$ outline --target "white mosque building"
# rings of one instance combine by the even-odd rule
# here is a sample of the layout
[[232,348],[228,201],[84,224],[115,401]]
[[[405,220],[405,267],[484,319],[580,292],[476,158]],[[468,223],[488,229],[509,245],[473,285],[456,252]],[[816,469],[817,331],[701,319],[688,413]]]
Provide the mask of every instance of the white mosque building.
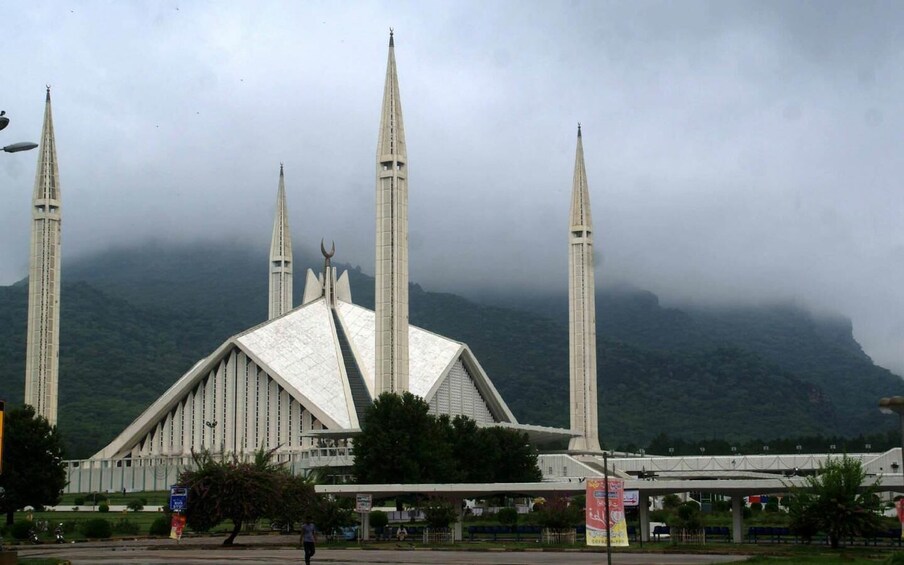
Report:
[[321,247],[325,260],[321,274],[308,269],[301,304],[293,308],[292,289],[293,263],[283,166],[280,171],[269,266],[269,320],[230,338],[181,377],[121,433],[89,460],[68,462],[69,492],[108,490],[158,490],[174,484],[180,469],[191,463],[191,453],[206,450],[216,454],[248,454],[263,446],[298,473],[317,467],[348,468],[352,463],[351,448],[368,405],[382,392],[410,392],[425,399],[433,414],[464,415],[485,426],[503,426],[527,432],[532,441],[569,440],[570,453],[557,455],[554,466],[541,465],[542,470],[561,474],[564,466],[582,475],[600,475],[597,417],[594,293],[590,207],[579,127],[569,231],[570,301],[571,430],[519,424],[468,345],[408,324],[408,225],[407,158],[393,40],[391,33],[377,154],[376,257],[375,310],[353,304],[347,272],[340,275],[330,262],[336,247]]

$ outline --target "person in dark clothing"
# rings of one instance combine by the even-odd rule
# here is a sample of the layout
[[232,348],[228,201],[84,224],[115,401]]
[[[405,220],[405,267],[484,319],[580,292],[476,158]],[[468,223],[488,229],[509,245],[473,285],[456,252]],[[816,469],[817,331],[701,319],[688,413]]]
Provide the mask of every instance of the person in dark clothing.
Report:
[[305,564],[310,565],[311,559],[315,553],[315,533],[316,529],[310,517],[307,516],[302,527],[302,538],[304,553]]

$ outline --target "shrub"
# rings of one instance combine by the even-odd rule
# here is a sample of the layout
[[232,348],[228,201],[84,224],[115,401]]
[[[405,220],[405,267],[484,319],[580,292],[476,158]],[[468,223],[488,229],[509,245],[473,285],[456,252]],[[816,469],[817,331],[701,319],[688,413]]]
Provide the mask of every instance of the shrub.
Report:
[[107,538],[111,537],[112,533],[112,527],[109,521],[102,518],[93,518],[84,522],[82,526],[82,533],[88,538],[94,539]]
[[82,496],[77,496],[79,497],[75,497],[74,502],[75,505],[80,506],[85,504],[85,498]]
[[700,511],[700,505],[693,501],[689,501],[680,505],[677,509],[676,515],[672,517],[668,524],[670,528],[690,530],[697,530],[702,529],[703,525],[702,517]]
[[370,523],[375,529],[380,530],[386,527],[389,520],[388,516],[385,512],[378,510],[370,512]]
[[9,532],[15,540],[24,540],[28,538],[29,532],[33,525],[30,521],[22,520],[14,523],[10,528]]
[[149,535],[154,536],[169,536],[171,529],[171,522],[164,516],[158,516],[151,524],[149,530]]
[[138,512],[144,508],[144,503],[143,499],[132,499],[127,505],[127,509]]
[[667,522],[670,515],[670,511],[660,509],[658,510],[650,510],[650,521],[657,522]]
[[560,532],[572,528],[576,524],[582,522],[583,518],[582,513],[575,505],[570,504],[568,497],[561,496],[548,501],[543,510],[538,514],[537,521],[540,526],[556,532]]
[[775,513],[779,511],[779,504],[777,498],[770,498],[766,504],[764,508],[765,512],[770,513]]
[[429,499],[422,509],[424,513],[427,524],[430,528],[445,528],[457,520],[457,512],[453,505],[442,499]]
[[98,507],[98,512],[109,512],[110,508],[108,504],[105,503],[101,503]]
[[508,526],[513,526],[517,523],[518,519],[518,514],[515,508],[508,507],[500,509],[497,513],[496,517],[500,524]]
[[904,565],[904,552],[895,552],[882,562],[886,565]]
[[137,535],[140,531],[140,526],[136,523],[130,521],[126,518],[122,518],[114,524],[112,528],[114,532],[122,534]]
[[762,504],[758,502],[757,502],[750,504],[750,509],[753,514],[757,514],[761,512],[763,508]]
[[674,509],[681,505],[682,502],[679,496],[674,494],[668,494],[663,497],[662,505],[664,509]]

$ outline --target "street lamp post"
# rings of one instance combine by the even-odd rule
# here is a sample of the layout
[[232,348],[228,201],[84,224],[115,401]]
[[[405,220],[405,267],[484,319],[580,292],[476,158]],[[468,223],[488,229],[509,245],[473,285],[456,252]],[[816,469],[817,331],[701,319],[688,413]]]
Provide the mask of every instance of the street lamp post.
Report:
[[[30,142],[18,142],[3,147],[2,150],[5,152],[12,153],[30,150],[38,147],[38,144]],[[8,126],[10,119],[5,115],[6,111],[0,111],[0,130],[4,129]]]

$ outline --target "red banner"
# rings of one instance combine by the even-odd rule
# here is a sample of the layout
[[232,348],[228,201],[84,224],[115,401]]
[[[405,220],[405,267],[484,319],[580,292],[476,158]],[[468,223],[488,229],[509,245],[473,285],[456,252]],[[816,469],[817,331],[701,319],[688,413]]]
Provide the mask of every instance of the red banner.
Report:
[[587,479],[586,484],[586,539],[587,545],[606,545],[607,533],[608,528],[611,546],[628,547],[627,523],[625,517],[623,496],[624,490],[624,480],[609,478],[608,483],[608,517],[606,510],[607,504],[605,479]]

